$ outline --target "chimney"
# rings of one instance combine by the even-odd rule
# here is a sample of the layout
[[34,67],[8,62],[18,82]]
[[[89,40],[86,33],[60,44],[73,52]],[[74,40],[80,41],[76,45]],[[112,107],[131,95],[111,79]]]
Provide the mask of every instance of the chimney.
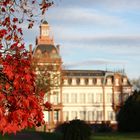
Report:
[[32,57],[32,44],[30,44],[29,47],[29,53]]

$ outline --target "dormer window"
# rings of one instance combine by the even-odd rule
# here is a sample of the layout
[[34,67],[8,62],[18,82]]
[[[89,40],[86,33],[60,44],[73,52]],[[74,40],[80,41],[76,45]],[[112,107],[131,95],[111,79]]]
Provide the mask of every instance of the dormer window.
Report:
[[107,85],[111,85],[112,83],[112,79],[111,78],[107,78]]
[[88,85],[89,80],[86,78],[85,81],[85,85]]
[[95,78],[93,78],[93,84],[96,85],[97,81],[97,79]]
[[117,77],[115,80],[115,85],[118,86],[119,84],[119,79]]
[[98,78],[97,81],[97,85],[101,85],[101,79]]
[[52,52],[52,54],[56,54],[56,50],[53,49]]
[[127,78],[123,78],[123,85],[127,85]]
[[37,54],[41,54],[41,50],[38,49],[36,52]]
[[68,80],[68,84],[71,85],[72,83],[72,79],[70,77]]
[[80,83],[80,78],[77,78],[76,80],[76,84],[79,85]]

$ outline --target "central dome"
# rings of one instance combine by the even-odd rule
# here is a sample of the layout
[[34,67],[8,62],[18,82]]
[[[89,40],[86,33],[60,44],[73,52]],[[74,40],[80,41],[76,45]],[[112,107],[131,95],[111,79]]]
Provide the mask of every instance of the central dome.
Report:
[[34,52],[34,56],[41,57],[39,58],[45,57],[56,58],[60,58],[59,52],[58,48],[51,44],[41,44],[37,45],[37,46]]
[[43,53],[47,52],[50,53],[55,50],[57,53],[57,50],[55,46],[51,44],[39,44],[36,49],[41,51]]

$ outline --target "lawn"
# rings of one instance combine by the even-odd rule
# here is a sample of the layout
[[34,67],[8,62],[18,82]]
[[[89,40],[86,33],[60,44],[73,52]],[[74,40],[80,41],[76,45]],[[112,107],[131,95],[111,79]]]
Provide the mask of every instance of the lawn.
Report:
[[98,133],[94,134],[91,138],[91,140],[140,140],[140,133]]
[[[49,133],[33,132],[20,132],[22,133],[17,133],[17,135],[4,136],[0,135],[0,140],[61,140],[62,136],[60,134],[56,133]],[[140,133],[95,133],[97,134],[93,134],[91,138],[91,140],[140,140]]]

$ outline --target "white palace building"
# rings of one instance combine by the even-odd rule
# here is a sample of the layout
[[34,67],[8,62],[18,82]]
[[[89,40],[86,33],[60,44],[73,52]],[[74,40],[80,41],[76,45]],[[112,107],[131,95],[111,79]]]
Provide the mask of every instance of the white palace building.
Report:
[[70,70],[62,69],[62,59],[59,51],[59,46],[55,46],[53,38],[51,38],[49,33],[50,27],[47,21],[43,21],[40,27],[40,34],[37,38],[35,47],[32,52],[30,45],[30,50],[32,54],[33,59],[35,59],[38,67],[52,65],[53,67],[52,71],[50,71],[51,75],[57,74],[58,75],[55,81],[57,81],[56,88],[53,87],[46,95],[44,100],[49,101],[52,105],[51,110],[44,109],[44,115],[47,126],[51,128],[57,125],[56,124],[75,119],[79,119],[84,120],[90,123],[99,123],[108,121],[112,124],[116,124],[116,114],[120,107],[132,92],[132,87],[130,83],[126,74],[118,72],[107,71],[99,70]]

